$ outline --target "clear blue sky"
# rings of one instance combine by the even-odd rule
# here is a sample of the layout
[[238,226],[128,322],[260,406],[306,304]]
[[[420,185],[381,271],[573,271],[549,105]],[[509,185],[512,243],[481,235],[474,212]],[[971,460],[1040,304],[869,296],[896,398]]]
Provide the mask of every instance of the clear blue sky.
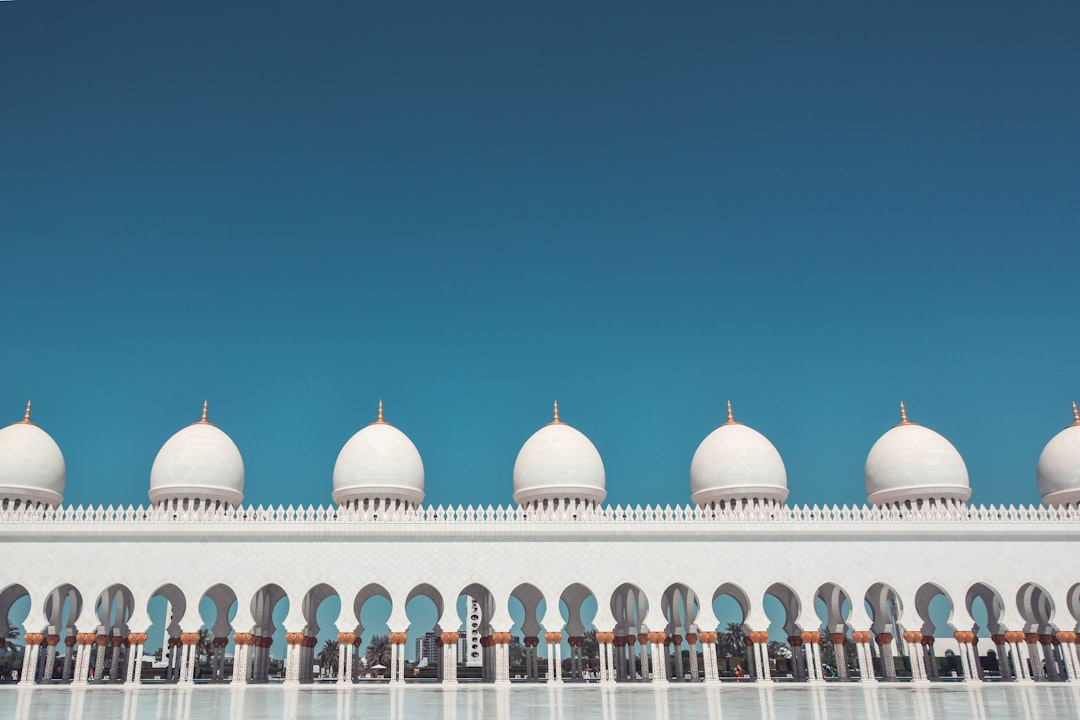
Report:
[[862,466],[872,442],[898,420],[897,402],[906,401],[911,418],[946,434],[967,460],[976,502],[1036,503],[1035,462],[1046,441],[1071,420],[1069,402],[1080,397],[1080,236],[1080,5],[1074,2],[819,3],[184,2],[14,0],[0,4],[0,328],[0,418],[18,421],[27,397],[66,455],[70,503],[145,503],[153,456],[171,434],[198,417],[202,401],[244,454],[250,503],[329,503],[335,454],[385,399],[387,418],[412,437],[424,458],[430,503],[510,503],[515,453],[559,400],[563,418],[590,436],[605,460],[611,503],[688,503],[688,467],[696,445],[724,418],[724,402],[773,441],[787,462],[792,503],[864,502]]

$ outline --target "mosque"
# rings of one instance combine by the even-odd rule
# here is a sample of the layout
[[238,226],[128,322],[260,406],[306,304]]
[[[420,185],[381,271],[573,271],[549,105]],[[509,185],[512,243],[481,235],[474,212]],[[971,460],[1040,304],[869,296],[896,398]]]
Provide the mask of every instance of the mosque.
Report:
[[[381,402],[376,420],[354,434],[340,451],[333,473],[332,505],[314,508],[244,506],[244,459],[229,436],[203,416],[165,441],[150,469],[149,506],[84,508],[63,505],[66,465],[59,446],[30,416],[0,430],[0,536],[7,551],[0,572],[0,614],[7,619],[14,602],[29,603],[21,684],[65,681],[86,686],[91,665],[113,683],[140,684],[153,597],[169,601],[170,679],[192,685],[200,629],[213,631],[212,680],[236,686],[267,682],[271,637],[285,630],[285,685],[312,682],[316,636],[337,630],[339,685],[351,684],[364,604],[378,597],[390,605],[391,685],[405,682],[405,642],[433,631],[440,649],[438,679],[448,686],[458,682],[459,597],[466,596],[485,682],[510,683],[511,599],[524,608],[525,681],[560,683],[587,675],[582,640],[592,630],[598,644],[599,684],[719,682],[717,599],[727,595],[741,608],[748,679],[764,684],[780,680],[766,653],[770,638],[766,599],[782,607],[789,660],[783,679],[818,684],[833,674],[822,656],[833,657],[838,681],[942,681],[940,657],[951,654],[959,681],[1080,681],[1077,650],[1080,607],[1080,413],[1046,445],[1036,467],[1041,506],[970,506],[971,489],[964,459],[947,439],[905,414],[870,448],[865,464],[866,506],[789,506],[786,467],[773,443],[732,415],[701,442],[690,463],[688,504],[675,507],[606,506],[604,461],[588,437],[555,415],[523,444],[513,469],[512,507],[425,507],[425,474],[420,452],[402,431],[384,420]],[[434,627],[413,628],[405,605],[421,595],[431,600],[438,616]],[[333,628],[319,628],[318,606],[335,595],[342,607]],[[287,597],[288,613],[279,629],[272,610]],[[929,609],[947,607],[947,622]]]

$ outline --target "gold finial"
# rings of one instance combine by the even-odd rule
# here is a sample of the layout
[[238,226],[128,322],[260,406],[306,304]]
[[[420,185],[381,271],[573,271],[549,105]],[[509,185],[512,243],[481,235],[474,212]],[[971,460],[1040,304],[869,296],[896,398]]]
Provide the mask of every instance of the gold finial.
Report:
[[[27,424],[31,424],[31,401],[28,399],[23,420],[22,419],[22,423]],[[1074,404],[1074,411],[1075,409],[1075,402]]]
[[901,420],[900,424],[902,425],[911,424],[907,417],[905,405],[903,401],[900,402]]
[[[1074,419],[1073,426],[1080,426],[1080,411],[1078,411],[1077,401],[1072,401],[1072,407]],[[29,416],[29,404],[28,402],[27,419]]]
[[381,424],[385,423],[383,413],[383,401],[380,399],[378,403],[377,419],[376,422]]
[[201,418],[198,422],[202,424],[209,424],[207,417],[208,405],[208,401],[204,399],[204,403],[203,405]]
[[732,404],[729,399],[727,402],[727,424],[734,424],[735,422],[733,416]]
[[552,424],[561,424],[559,416],[558,404],[557,401],[554,401],[553,419]]

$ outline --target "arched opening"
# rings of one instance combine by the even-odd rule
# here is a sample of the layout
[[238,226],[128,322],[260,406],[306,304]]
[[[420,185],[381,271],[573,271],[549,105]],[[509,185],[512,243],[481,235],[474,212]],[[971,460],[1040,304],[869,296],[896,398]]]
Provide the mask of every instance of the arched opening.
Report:
[[[864,606],[872,621],[871,628],[874,637],[870,647],[874,674],[888,681],[895,681],[899,675],[911,676],[911,668],[903,650],[904,646],[899,623],[902,615],[902,604],[899,596],[893,588],[883,583],[876,583],[869,588],[864,598]],[[896,657],[898,650],[901,658],[898,664]],[[896,669],[899,664],[900,672]]]
[[718,622],[716,650],[719,676],[739,678],[752,675],[753,662],[751,648],[748,642],[749,629],[746,625],[746,619],[749,615],[750,609],[749,597],[742,588],[732,583],[724,583],[714,591],[712,601],[714,614]]
[[775,583],[766,589],[763,599],[763,608],[769,619],[767,655],[773,666],[772,677],[789,677],[796,680],[807,680],[807,667],[801,635],[802,629],[797,622],[801,611],[801,605],[797,593],[784,583]]
[[599,676],[598,647],[594,622],[597,610],[595,594],[587,587],[580,583],[572,583],[560,594],[560,612],[564,620],[565,633],[562,641],[563,665],[563,678],[581,681]]
[[546,610],[546,602],[542,593],[535,585],[524,583],[512,590],[508,603],[508,609],[513,621],[511,629],[511,642],[509,650],[510,676],[514,678],[523,678],[529,681],[537,681],[541,676],[538,663],[540,655],[539,650],[542,627],[540,621]]
[[[459,634],[458,679],[494,681],[494,648],[491,642],[492,630],[490,622],[494,612],[494,599],[490,591],[482,585],[475,583],[462,589],[458,594],[456,607],[460,624],[457,629]],[[445,633],[455,629],[444,629]]]
[[244,671],[248,681],[254,683],[267,683],[272,678],[284,678],[285,670],[286,647],[284,621],[288,615],[290,607],[290,601],[284,589],[276,584],[272,583],[262,586],[253,596],[250,605],[250,609],[254,622],[252,644]]
[[937,638],[944,638],[951,647],[955,629],[952,624],[954,605],[951,596],[941,587],[933,583],[925,583],[916,590],[915,608],[918,618],[922,623],[920,627],[921,637],[920,644],[928,679],[937,680],[943,676],[950,677],[962,674],[962,668],[959,658],[953,650],[947,655],[940,656],[935,647]]
[[614,591],[610,600],[610,606],[616,623],[614,633],[613,647],[614,653],[614,668],[616,680],[623,682],[637,680],[647,681],[649,677],[649,651],[645,621],[648,613],[648,602],[644,592],[637,586],[631,583],[624,583]]
[[147,600],[147,613],[151,620],[147,641],[144,647],[144,657],[153,658],[150,664],[150,678],[164,680],[168,682],[178,682],[180,678],[182,651],[182,629],[181,625],[186,613],[186,596],[180,588],[170,583],[157,588]]
[[1066,678],[1063,658],[1055,636],[1056,628],[1054,623],[1055,605],[1049,593],[1042,587],[1034,583],[1025,583],[1018,591],[1016,600],[1018,609],[1025,622],[1025,630],[1031,674],[1031,678],[1058,681]]
[[[970,616],[974,622],[972,629],[975,637],[975,655],[979,660],[980,675],[984,677],[998,677],[1011,680],[1015,673],[1009,648],[1005,636],[1007,629],[1002,624],[1005,608],[1002,596],[993,588],[983,583],[977,583],[968,590],[965,597],[965,605]],[[986,650],[985,654],[979,653],[983,646]]]
[[[406,597],[405,611],[410,623],[410,640],[416,641],[416,666],[413,672],[415,678],[442,680],[443,669],[442,629],[439,623],[445,609],[441,593],[433,586],[427,583],[416,586]],[[449,630],[456,631],[456,627]]]
[[[667,621],[664,631],[667,638],[666,653],[667,662],[666,677],[678,681],[697,681],[700,667],[696,638],[697,630],[696,620],[701,606],[696,593],[684,583],[675,583],[668,587],[661,596],[661,609]],[[689,642],[688,637],[694,637],[694,642]]]
[[90,671],[97,682],[122,682],[125,677],[126,662],[130,659],[126,644],[130,630],[127,623],[134,610],[134,599],[131,590],[120,584],[115,584],[106,588],[98,597],[95,604],[95,613],[98,620],[96,649],[91,658]]
[[337,635],[334,631],[341,607],[341,599],[336,589],[325,583],[320,583],[311,588],[304,596],[301,608],[305,624],[302,630],[302,638],[296,651],[299,655],[297,673],[297,679],[301,684],[314,682],[317,670],[320,677],[336,678],[339,664],[339,646]]
[[236,594],[229,586],[219,583],[207,589],[200,598],[199,612],[202,622],[195,651],[195,679],[205,679],[215,682],[222,682],[232,677],[232,659],[227,659],[232,643],[232,621],[238,609],[238,602]]
[[388,622],[393,608],[389,592],[381,584],[371,583],[362,588],[354,599],[353,608],[357,623],[353,632],[355,636],[353,648],[353,675],[357,677],[361,675],[368,677],[387,677],[391,663],[392,650],[390,640],[390,630]]
[[31,598],[26,588],[20,584],[12,584],[0,591],[0,616],[4,621],[2,628],[4,635],[2,649],[0,653],[0,677],[17,677],[21,669],[25,646],[19,642],[25,635],[25,625],[31,609]]
[[821,663],[823,676],[848,680],[858,668],[857,649],[850,636],[847,620],[851,612],[851,602],[849,594],[838,584],[829,582],[820,586],[815,596],[815,610],[822,623]]

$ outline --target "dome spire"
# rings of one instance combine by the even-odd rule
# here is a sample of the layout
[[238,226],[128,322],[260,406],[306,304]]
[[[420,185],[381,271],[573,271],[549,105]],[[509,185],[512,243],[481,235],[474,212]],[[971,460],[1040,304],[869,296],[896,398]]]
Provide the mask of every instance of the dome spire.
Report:
[[201,417],[198,423],[201,424],[209,424],[207,418],[208,406],[208,402],[205,398],[204,401]]
[[[31,424],[31,400],[28,399],[23,420],[22,419],[22,423],[27,424]],[[1074,412],[1076,406],[1074,402]]]
[[[1072,408],[1074,420],[1072,424],[1074,426],[1080,426],[1080,412],[1078,409],[1077,402],[1073,400],[1072,404]],[[28,402],[27,419],[29,416],[29,404]]]
[[732,404],[729,399],[727,402],[727,420],[725,424],[736,424],[733,416]]
[[553,420],[551,424],[561,424],[559,416],[558,402],[554,400],[553,415]]
[[901,401],[900,404],[901,420],[900,425],[904,425],[911,424],[907,417],[905,405],[903,401]]
[[383,402],[381,398],[378,403],[377,418],[376,423],[381,424],[385,423],[383,412]]

